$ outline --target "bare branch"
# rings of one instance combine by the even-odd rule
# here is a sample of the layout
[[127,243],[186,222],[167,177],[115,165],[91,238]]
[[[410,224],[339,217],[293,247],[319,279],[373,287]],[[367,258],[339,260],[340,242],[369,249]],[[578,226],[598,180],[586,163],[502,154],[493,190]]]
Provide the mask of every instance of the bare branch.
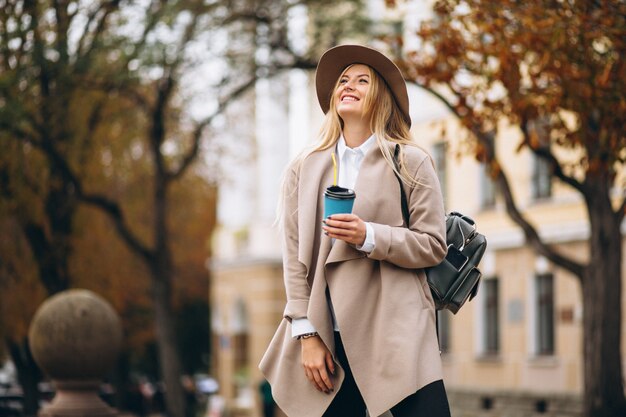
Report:
[[[522,230],[528,243],[540,254],[555,264],[562,267],[570,272],[580,280],[582,280],[585,267],[572,259],[557,252],[555,248],[547,245],[542,241],[537,231],[520,212],[514,200],[508,179],[504,172],[500,169],[496,178],[500,190],[504,198],[507,212],[509,216]],[[492,160],[499,165],[498,160]]]
[[184,59],[186,48],[189,43],[193,38],[198,21],[199,17],[198,13],[194,13],[192,19],[186,27],[178,45],[176,57],[173,63],[169,65],[169,69],[170,73],[177,71],[179,67],[182,63]]
[[[13,69],[16,70],[22,67],[22,59],[24,55],[29,44],[28,39],[28,34],[33,32],[35,29],[35,23],[36,19],[30,19],[30,23],[27,29],[25,30],[22,29],[21,25],[18,25],[19,30],[20,46],[14,54],[14,58],[15,65]],[[29,10],[25,7],[20,14],[15,16],[16,21],[22,21],[25,13]],[[4,36],[5,40],[9,40],[9,36]],[[8,70],[9,63],[8,61],[5,62]],[[6,32],[6,21],[5,23],[5,34]],[[7,54],[9,51],[7,48]],[[8,60],[8,55],[6,59]]]
[[582,194],[586,192],[585,186],[573,177],[568,175],[563,172],[561,165],[556,158],[552,153],[549,148],[545,147],[538,148],[531,148],[531,150],[534,154],[548,162],[552,168],[553,175],[563,182],[569,185]]
[[49,141],[43,142],[31,141],[27,138],[23,138],[29,143],[41,150],[55,168],[59,170],[62,178],[69,183],[73,185],[78,199],[83,202],[97,207],[104,211],[114,223],[119,233],[129,246],[144,259],[149,260],[152,256],[152,250],[143,244],[136,235],[132,233],[125,219],[123,211],[119,205],[115,202],[102,195],[84,192],[81,182],[71,169],[65,159],[60,155]]
[[148,139],[151,147],[157,172],[156,176],[163,176],[167,182],[169,176],[163,155],[161,151],[161,146],[165,138],[165,115],[167,108],[167,104],[174,90],[175,84],[174,74],[170,71],[166,75],[157,85],[157,97],[153,108],[151,109],[149,119],[151,123]]
[[455,106],[450,103],[443,95],[432,88],[414,81],[407,78],[409,83],[411,83],[420,88],[426,91],[435,97],[450,110],[457,119],[461,120],[462,116],[458,112]]
[[106,27],[107,20],[110,14],[119,6],[120,0],[112,0],[107,3],[103,5],[104,11],[91,38],[91,42],[89,47],[82,56],[77,54],[77,56],[88,62],[90,56],[95,49],[98,43],[99,38],[104,31]]
[[86,22],[81,36],[78,42],[77,56],[82,56],[84,48],[86,48],[87,40],[90,34],[90,28],[94,20],[105,6],[105,5],[101,4],[89,14]]
[[294,69],[309,70],[314,70],[317,66],[317,60],[304,56],[299,55],[294,53],[291,49],[285,47],[284,50],[290,55],[293,60],[292,62],[281,64],[273,64],[270,70],[270,75],[268,75],[268,79],[269,78],[276,75],[280,72],[286,70]]
[[[174,180],[182,176],[195,159],[199,150],[199,146],[204,129],[219,115],[227,108],[229,104],[244,94],[257,83],[260,77],[256,74],[225,96],[221,98],[215,111],[197,124],[192,134],[192,147],[184,157],[178,169],[170,173],[169,178]],[[314,69],[316,66],[316,62],[312,60],[294,55],[295,62],[291,64],[276,66],[270,69],[270,73],[265,76],[270,78],[285,70],[294,69]]]
[[8,35],[8,12],[12,10],[7,4],[4,8],[0,8],[0,32],[4,33],[4,36],[0,36],[0,51],[3,56],[2,63],[4,68],[2,69],[8,70],[10,65],[9,60],[11,55],[8,45],[9,36]]
[[573,177],[565,174],[560,163],[559,162],[551,151],[549,146],[531,146],[531,134],[528,120],[524,119],[520,122],[520,128],[524,136],[525,143],[528,144],[528,148],[538,157],[548,162],[552,170],[553,175],[560,180],[582,194],[585,194],[586,190],[584,185]]
[[182,176],[195,160],[199,151],[201,135],[203,130],[206,125],[202,127],[197,127],[194,130],[192,137],[193,137],[192,147],[183,158],[183,159],[179,167],[175,170],[169,173],[168,178],[170,180],[175,180]]
[[[15,197],[15,195],[13,191],[13,187],[9,187],[9,178],[11,175],[10,171],[4,166],[0,166],[0,196],[9,199]],[[28,170],[21,170],[20,175],[20,181],[19,186],[21,190],[25,188],[35,194],[40,193],[40,188],[35,180],[28,175]]]
[[59,54],[59,61],[63,63],[68,63],[68,46],[67,42],[68,38],[68,30],[70,23],[67,13],[66,5],[58,0],[53,0],[52,3],[55,13],[56,24],[55,25],[56,37],[55,41],[56,49]]
[[144,260],[149,261],[153,258],[153,251],[142,243],[140,241],[130,230],[122,210],[118,203],[113,201],[102,195],[96,194],[90,194],[84,193],[77,187],[79,199],[85,203],[95,206],[105,212],[114,223],[117,230],[124,240],[131,248],[135,252],[141,256]]
[[28,220],[25,221],[20,221],[24,235],[29,244],[31,250],[36,258],[43,260],[38,266],[42,283],[50,295],[65,290],[69,287],[69,278],[63,261],[60,266],[49,254],[59,249],[54,247],[59,243],[55,238],[48,238],[46,230],[42,225]]
[[5,131],[13,136],[18,139],[34,144],[36,140],[34,136],[28,132],[18,127],[16,124],[10,123],[3,119],[0,119],[0,131]]
[[[157,171],[157,175],[162,175],[166,182],[170,180],[175,176],[167,170],[166,164],[160,149],[162,143],[165,137],[165,128],[164,124],[167,105],[174,91],[177,84],[175,74],[184,59],[186,47],[192,39],[194,35],[198,20],[198,14],[194,14],[193,18],[185,28],[178,47],[176,57],[171,64],[164,63],[165,76],[157,85],[157,98],[151,113],[150,119],[152,123],[149,135],[150,145],[151,145]],[[198,140],[194,140],[191,152],[184,160],[191,159],[187,162],[183,162],[183,166],[189,165],[197,154],[198,149]]]
[[178,169],[170,174],[169,179],[175,179],[183,175],[183,174],[195,159],[197,155],[202,134],[205,128],[213,121],[215,117],[222,113],[230,103],[238,98],[255,85],[258,77],[255,75],[220,100],[218,106],[214,112],[196,125],[192,135],[193,144],[188,154],[184,157],[182,162]]
[[159,0],[153,0],[151,4],[148,8],[147,14],[149,19],[145,26],[140,39],[135,44],[132,53],[127,56],[126,63],[127,64],[138,56],[142,46],[146,43],[148,36],[160,20],[162,16],[164,11],[163,2]]
[[99,91],[106,93],[110,93],[115,92],[128,99],[140,107],[144,111],[147,113],[150,111],[150,103],[141,93],[137,91],[131,86],[127,86],[122,82],[114,82],[104,79],[100,79],[96,80],[92,79],[84,79],[81,84],[85,89],[89,89]]
[[102,119],[102,112],[107,98],[100,98],[94,105],[91,111],[87,121],[87,129],[83,137],[82,141],[81,152],[79,156],[79,166],[87,166],[88,153],[90,146],[93,142],[92,138]]
[[234,22],[248,21],[258,23],[271,23],[271,20],[269,16],[259,14],[257,11],[253,10],[249,11],[248,10],[229,14],[226,18],[221,21],[222,25],[227,25]]
[[[502,193],[505,203],[507,213],[514,222],[521,228],[528,243],[539,253],[555,264],[562,267],[581,279],[584,271],[584,266],[576,261],[557,252],[556,249],[545,244],[540,237],[536,229],[525,217],[520,211],[515,202],[508,178],[501,168],[502,166],[497,159],[490,134],[483,132],[477,124],[473,123],[469,128],[471,132],[479,142],[486,150],[486,162],[491,166],[497,166],[496,178],[499,189]],[[432,94],[442,102],[460,121],[464,118],[459,114],[455,107],[441,94],[429,88],[416,83],[420,87]]]

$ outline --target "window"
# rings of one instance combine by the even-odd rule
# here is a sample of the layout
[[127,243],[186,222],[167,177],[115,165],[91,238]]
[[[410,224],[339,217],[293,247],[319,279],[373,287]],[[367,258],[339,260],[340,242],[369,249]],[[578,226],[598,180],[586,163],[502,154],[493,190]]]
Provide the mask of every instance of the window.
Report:
[[445,203],[447,202],[446,169],[446,146],[445,142],[439,142],[434,145],[433,150],[433,157],[435,165],[436,173],[439,180],[444,202]]
[[499,354],[499,280],[496,278],[484,280],[484,286],[483,290],[484,294],[484,313],[483,317],[484,321],[483,326],[483,353],[487,355]]
[[535,336],[536,344],[535,351],[537,355],[554,355],[554,279],[552,273],[544,273],[535,276],[535,306],[536,310],[535,319]]
[[536,199],[549,198],[552,193],[551,171],[550,164],[544,159],[534,155],[533,160],[533,167],[531,187],[531,198]]
[[234,367],[236,372],[240,372],[246,369],[248,364],[248,356],[249,342],[248,338],[249,332],[247,308],[244,299],[238,298],[233,307],[233,314],[231,327],[232,337],[232,343]]
[[[550,164],[545,159],[533,154],[531,188],[531,198],[536,199],[549,198],[552,192],[551,181],[552,174]],[[534,120],[530,120],[527,127],[530,137],[536,142],[534,146],[542,150],[549,150],[550,146],[550,120],[544,116]]]
[[494,207],[496,202],[495,194],[495,185],[493,180],[487,171],[487,167],[484,163],[481,167],[481,178],[480,182],[481,190],[481,208],[490,208]]
[[[481,166],[480,177],[480,189],[481,207],[486,209],[494,207],[496,203],[496,190],[494,180],[491,178],[487,164],[483,163]],[[495,139],[492,135],[490,140],[495,151]]]

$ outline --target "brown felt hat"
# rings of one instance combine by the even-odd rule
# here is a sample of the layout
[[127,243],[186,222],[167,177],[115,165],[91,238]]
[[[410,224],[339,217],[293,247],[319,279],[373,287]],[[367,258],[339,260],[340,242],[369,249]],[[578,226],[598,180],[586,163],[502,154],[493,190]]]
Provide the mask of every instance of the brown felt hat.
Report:
[[326,115],[330,107],[330,100],[337,80],[345,68],[353,64],[365,64],[374,69],[385,81],[392,93],[399,107],[410,127],[411,123],[409,108],[409,102],[406,84],[398,67],[389,59],[377,50],[360,45],[340,45],[327,50],[320,59],[316,71],[316,87],[318,100],[323,111]]

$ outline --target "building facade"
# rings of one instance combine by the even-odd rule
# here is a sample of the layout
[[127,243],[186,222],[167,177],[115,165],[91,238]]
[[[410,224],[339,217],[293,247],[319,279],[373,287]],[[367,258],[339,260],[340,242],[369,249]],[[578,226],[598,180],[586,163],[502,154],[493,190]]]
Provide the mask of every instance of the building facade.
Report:
[[[456,316],[446,312],[440,312],[440,330],[445,378],[460,416],[508,415],[501,410],[518,407],[519,415],[580,415],[583,384],[581,285],[573,275],[546,260],[525,243],[521,230],[509,219],[496,189],[480,164],[476,163],[470,155],[459,155],[463,145],[455,138],[464,137],[453,119],[444,119],[437,122],[446,126],[447,137],[444,142],[432,125],[417,126],[413,134],[427,145],[437,163],[448,211],[455,210],[462,211],[474,218],[481,232],[487,236],[488,248],[480,267],[483,277],[477,297],[462,308]],[[496,142],[497,153],[512,186],[517,203],[545,241],[562,253],[584,263],[588,258],[589,229],[585,207],[580,195],[550,178],[549,173],[529,152],[517,152],[516,147],[520,140],[520,132],[511,127],[501,126]],[[626,340],[626,323],[622,323],[622,345]],[[622,224],[622,235],[626,235],[626,224]],[[626,261],[621,268],[626,276]]]
[[[521,231],[508,217],[498,192],[482,165],[466,152],[465,134],[440,103],[411,86],[410,93],[414,139],[434,157],[443,190],[446,209],[460,211],[474,218],[481,232],[488,237],[488,249],[480,266],[483,277],[477,297],[462,308],[457,315],[440,312],[440,338],[446,383],[455,417],[494,416],[580,416],[583,382],[581,288],[575,277],[537,254],[525,242]],[[229,203],[221,205],[221,230],[214,238],[215,258],[211,261],[213,321],[213,373],[220,383],[221,393],[233,415],[261,416],[259,385],[263,381],[257,365],[281,318],[285,302],[279,236],[273,225],[282,171],[290,159],[305,145],[313,141],[322,116],[316,104],[313,75],[297,72],[259,86],[255,103],[254,156],[246,165],[248,184],[237,198],[229,195]],[[538,229],[540,236],[563,253],[583,262],[588,258],[589,227],[583,201],[577,193],[551,179],[546,166],[526,151],[517,152],[521,134],[516,128],[503,124],[496,139],[497,153],[508,176],[518,205]],[[416,6],[413,1],[404,11],[409,22],[426,16],[426,5]],[[237,215],[235,222],[227,220],[233,204],[248,204],[245,215]],[[622,345],[626,347],[626,315],[622,330]],[[626,277],[626,251],[622,271]],[[235,189],[221,192],[238,193]],[[626,235],[626,222],[621,235]]]

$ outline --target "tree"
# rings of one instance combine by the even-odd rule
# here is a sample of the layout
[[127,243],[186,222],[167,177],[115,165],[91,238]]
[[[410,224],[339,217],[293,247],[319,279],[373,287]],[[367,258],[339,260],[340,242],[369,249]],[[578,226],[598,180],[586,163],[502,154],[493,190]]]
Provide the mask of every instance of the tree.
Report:
[[[112,30],[109,24],[113,18],[120,28],[128,18],[119,10],[120,1],[84,2],[66,1],[42,3],[16,1],[3,3],[0,18],[2,25],[2,80],[0,87],[3,109],[0,120],[3,141],[17,140],[17,163],[4,169],[13,186],[4,194],[16,204],[14,212],[39,268],[39,277],[50,294],[66,289],[72,284],[68,263],[73,250],[71,239],[78,206],[85,203],[98,207],[114,218],[118,230],[132,250],[147,262],[154,278],[152,287],[163,377],[168,385],[168,408],[171,415],[183,416],[184,405],[172,321],[170,283],[173,270],[167,232],[166,183],[178,178],[189,168],[198,148],[187,151],[190,158],[175,170],[168,171],[162,146],[164,138],[164,115],[173,85],[171,74],[182,61],[182,52],[175,48],[158,48],[166,44],[158,40],[152,44],[146,40],[159,28],[163,33],[168,25],[177,27],[170,41],[188,42],[204,6],[178,2],[149,4],[142,33],[123,36]],[[127,225],[124,209],[107,195],[84,192],[84,160],[97,155],[90,153],[91,139],[102,125],[103,108],[112,101],[121,102],[117,95],[121,91],[129,95],[144,112],[131,111],[136,116],[152,116],[147,123],[128,124],[125,129],[138,127],[148,134],[156,168],[154,183],[155,218],[153,231],[155,244],[144,244],[143,236]],[[169,73],[143,86],[130,66],[141,55],[144,61],[161,59]],[[25,211],[26,201],[15,197],[22,188],[16,178],[33,194],[44,194],[42,205]],[[188,23],[180,23],[188,16],[192,17]],[[36,398],[32,392],[26,398]]]
[[[269,76],[287,68],[312,68],[315,64],[306,53],[294,54],[287,35],[287,17],[291,8],[307,3],[274,0],[260,1],[218,1],[205,4],[193,1],[154,1],[137,4],[118,0],[37,2],[0,1],[0,100],[3,106],[0,116],[0,139],[14,150],[19,157],[1,168],[0,179],[12,182],[3,194],[36,262],[39,278],[50,295],[76,283],[67,262],[75,250],[72,242],[79,206],[87,205],[107,215],[117,233],[149,271],[162,376],[167,386],[167,409],[171,416],[184,416],[180,359],[177,352],[172,311],[172,282],[177,271],[172,249],[171,188],[189,173],[200,152],[201,142],[215,118],[230,103],[252,88],[259,76]],[[209,36],[222,37],[229,31],[233,40],[248,33],[239,55],[246,65],[237,67],[218,82],[220,94],[211,95],[208,105],[213,110],[202,118],[192,117],[185,105],[186,98],[181,80],[198,64],[197,48],[217,44]],[[121,130],[129,138],[129,152],[146,162],[145,186],[137,192],[148,203],[142,216],[133,213],[124,200],[92,181],[94,175],[119,175],[105,166],[101,171],[86,162],[112,157],[104,148],[94,148],[92,138],[103,128],[115,139]],[[229,63],[228,54],[242,42],[231,42],[226,49],[222,44],[215,47],[222,55],[204,50],[201,59],[211,57]],[[40,204],[33,205],[25,198],[19,198],[23,190],[37,197]],[[129,110],[125,113],[111,118],[110,108],[117,105]],[[267,54],[263,62],[256,62],[256,48],[263,48]],[[325,2],[310,2],[319,8],[332,3]],[[353,8],[343,8],[349,14]]]
[[[24,407],[29,414],[33,414],[37,409],[37,383],[40,378],[40,372],[29,352],[26,336],[28,332],[28,326],[38,306],[45,298],[45,290],[38,278],[37,269],[32,267],[32,258],[28,247],[21,233],[20,227],[14,219],[0,218],[0,338],[8,356],[20,371],[16,376],[26,395]],[[1,355],[0,361],[4,362],[4,355]],[[15,262],[18,258],[22,262]]]
[[[419,49],[408,54],[401,64],[407,77],[438,97],[471,133],[476,143],[477,158],[486,164],[504,199],[508,215],[521,227],[528,243],[539,253],[574,276],[581,283],[583,298],[584,415],[596,417],[626,415],[626,405],[621,367],[622,289],[622,239],[620,227],[625,215],[624,168],[626,159],[626,1],[543,0],[538,2],[461,0],[439,0],[434,5],[435,18],[421,25],[418,35],[422,42]],[[516,204],[506,173],[494,151],[493,139],[502,120],[519,127],[524,137],[519,149],[526,148],[550,166],[552,177],[580,193],[586,206],[590,226],[589,261],[584,263],[561,252],[543,241],[534,226]],[[579,156],[576,160],[562,158],[563,150]]]
[[[29,324],[36,309],[45,298],[46,290],[39,279],[35,261],[19,225],[19,215],[27,216],[26,210],[41,206],[41,196],[25,187],[20,174],[28,175],[30,169],[38,173],[45,164],[45,159],[28,158],[29,166],[22,164],[24,157],[17,151],[24,148],[18,141],[1,141],[0,172],[10,173],[2,184],[1,191],[14,197],[0,199],[0,339],[5,343],[13,361],[20,369],[18,376],[22,387],[33,385],[35,393],[40,373],[29,354],[26,337]],[[154,343],[152,304],[149,297],[149,276],[145,267],[118,237],[105,216],[93,208],[79,207],[74,217],[70,244],[73,250],[67,261],[72,286],[90,289],[104,296],[121,316],[125,335],[123,356],[132,368],[138,371],[149,346]],[[207,239],[215,221],[215,187],[195,172],[191,172],[175,185],[170,200],[174,214],[171,219],[176,278],[173,287],[173,303],[175,314],[179,315],[207,304],[208,283],[205,262],[210,253]],[[91,138],[90,147],[103,157],[90,159],[83,167],[83,177],[92,187],[106,190],[110,197],[124,201],[129,218],[145,218],[150,209],[140,191],[145,188],[145,174],[149,166],[148,161],[135,158],[127,151],[128,143],[135,135],[114,136],[114,125],[102,125]],[[194,344],[182,345],[181,352],[187,364],[186,372],[196,372],[208,350],[208,340],[197,339]],[[177,326],[186,334],[202,335],[208,332],[208,314],[184,323],[197,327],[187,331],[185,326]],[[105,120],[120,120],[116,113],[128,115],[133,110],[116,101],[102,110]],[[124,408],[123,397],[127,373],[119,373],[115,375],[120,396],[117,406]],[[35,394],[26,391],[27,414],[32,415],[37,406]],[[148,232],[146,225],[134,221],[136,231],[144,234]],[[45,182],[39,178],[38,187],[45,187]],[[158,378],[158,373],[150,372],[151,377]],[[28,179],[35,186],[35,176]],[[130,133],[128,128],[121,133]]]

